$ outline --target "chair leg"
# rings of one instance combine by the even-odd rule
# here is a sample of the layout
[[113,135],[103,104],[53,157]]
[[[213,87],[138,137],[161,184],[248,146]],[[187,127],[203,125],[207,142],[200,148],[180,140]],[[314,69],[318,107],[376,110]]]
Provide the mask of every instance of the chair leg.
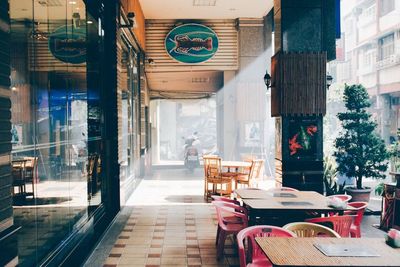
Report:
[[220,228],[218,224],[217,226],[216,241],[215,243],[217,247],[218,244],[218,240],[219,238]]
[[221,230],[220,231],[218,240],[217,251],[217,260],[220,260],[222,257],[224,253],[224,248],[226,237],[227,236],[225,231]]

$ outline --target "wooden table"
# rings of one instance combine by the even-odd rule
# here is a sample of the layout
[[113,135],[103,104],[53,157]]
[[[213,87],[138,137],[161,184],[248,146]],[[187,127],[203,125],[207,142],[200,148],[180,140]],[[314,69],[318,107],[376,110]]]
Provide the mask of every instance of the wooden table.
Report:
[[[386,244],[383,238],[295,238],[271,237],[256,237],[256,241],[274,266],[354,266],[363,267],[372,266],[376,267],[381,266],[400,266],[400,249],[396,249],[391,247]],[[366,257],[354,256],[348,257],[327,256],[314,246],[314,244],[323,244],[342,245],[349,248],[354,247],[359,249],[372,251],[380,256]]]
[[[26,164],[29,160],[30,159],[20,158],[16,158],[12,160],[12,164],[13,172],[12,171],[13,177],[13,196],[21,197],[25,199],[26,196],[31,196],[35,197],[34,192],[34,182],[32,178],[32,192],[26,192]],[[19,193],[15,194],[14,190],[14,186],[19,188]],[[19,178],[13,176],[17,173],[19,173]]]
[[[277,219],[277,223],[272,223],[279,225],[280,223],[278,219],[283,217],[282,225],[289,222],[302,221],[307,217],[311,216],[305,216],[308,212],[325,213],[333,212],[341,214],[345,209],[339,208],[328,207],[328,200],[325,196],[313,191],[270,191],[251,189],[239,189],[235,191],[238,197],[242,198],[243,203],[249,211],[249,223],[252,225],[256,224],[256,218]],[[346,210],[351,210],[355,208],[348,206]]]
[[251,162],[241,161],[221,161],[221,163],[222,167],[229,168],[227,169],[234,168],[236,169],[241,168],[250,168],[251,166]]

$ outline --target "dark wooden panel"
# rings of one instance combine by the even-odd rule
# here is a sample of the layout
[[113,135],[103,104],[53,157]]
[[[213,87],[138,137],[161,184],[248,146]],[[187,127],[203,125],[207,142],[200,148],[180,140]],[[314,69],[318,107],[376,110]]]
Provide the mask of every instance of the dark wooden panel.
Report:
[[271,73],[272,85],[272,93],[271,97],[272,103],[271,108],[272,116],[320,115],[324,115],[326,111],[326,52],[316,53],[288,53],[278,52],[272,59]]

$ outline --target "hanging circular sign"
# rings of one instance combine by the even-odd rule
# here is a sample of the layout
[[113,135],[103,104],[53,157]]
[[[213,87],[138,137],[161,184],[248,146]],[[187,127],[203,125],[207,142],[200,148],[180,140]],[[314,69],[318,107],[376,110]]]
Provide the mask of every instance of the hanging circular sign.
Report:
[[86,62],[86,26],[84,25],[78,28],[72,25],[68,25],[57,28],[54,32],[50,34],[50,37],[48,41],[49,49],[54,57],[66,63],[79,64]]
[[168,54],[174,59],[183,63],[195,64],[204,62],[212,58],[218,50],[219,43],[217,34],[209,27],[199,24],[184,24],[173,29],[168,33],[165,39],[165,48]]

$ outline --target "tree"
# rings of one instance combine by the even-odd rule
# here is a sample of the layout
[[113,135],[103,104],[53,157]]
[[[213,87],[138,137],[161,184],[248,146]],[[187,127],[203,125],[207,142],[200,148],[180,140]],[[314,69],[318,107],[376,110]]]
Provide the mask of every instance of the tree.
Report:
[[367,91],[362,85],[345,85],[344,96],[344,100],[347,111],[342,113],[338,113],[338,118],[341,122],[343,129],[335,141],[335,146],[336,150],[334,153],[338,166],[338,172],[349,177],[354,177],[356,180],[356,185],[358,189],[362,189],[362,177],[380,178],[384,178],[384,173],[387,169],[387,164],[388,154],[384,142],[375,132],[377,124],[371,119],[371,115],[367,110],[371,105]]

